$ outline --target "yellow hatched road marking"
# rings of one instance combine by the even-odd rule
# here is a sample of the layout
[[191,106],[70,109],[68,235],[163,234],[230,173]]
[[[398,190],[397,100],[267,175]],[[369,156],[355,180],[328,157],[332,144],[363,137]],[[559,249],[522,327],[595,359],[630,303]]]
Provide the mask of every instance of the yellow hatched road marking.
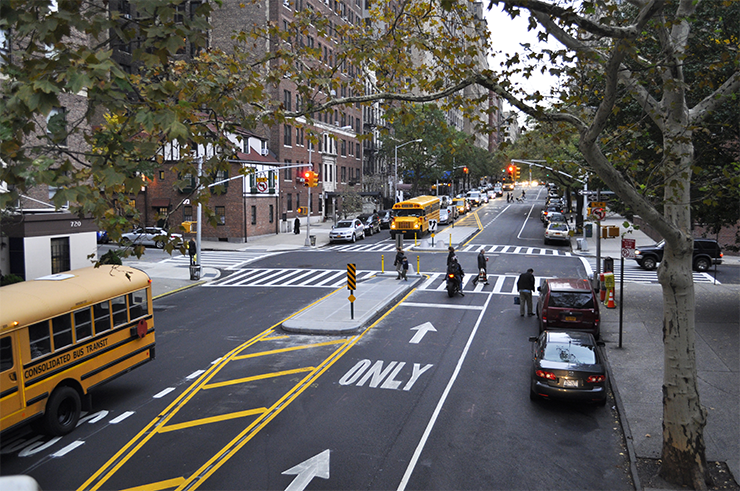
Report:
[[206,385],[201,388],[205,389],[209,389],[222,387],[244,383],[252,381],[289,375],[311,371],[315,369],[315,367],[305,367],[296,369],[283,371],[264,374],[244,378],[225,381]]
[[177,424],[170,425],[159,429],[159,433],[163,433],[207,424],[250,416],[258,414],[262,414],[268,409],[263,407],[261,408],[251,409],[212,417],[199,419]]
[[183,476],[178,478],[176,478],[149,484],[126,489],[121,491],[158,491],[173,488],[179,485],[184,480]]
[[[131,489],[146,491],[156,491],[177,486],[177,490],[188,489],[196,489],[248,442],[297,397],[310,386],[312,382],[322,375],[368,332],[382,321],[413,293],[417,290],[413,288],[406,296],[360,334],[339,342],[346,342],[332,353],[323,363],[313,370],[274,404],[257,418],[235,438],[188,478],[178,478]],[[295,316],[336,292],[345,289],[340,287],[252,338],[244,344],[233,349],[217,363],[204,372],[200,377],[121,449],[103,466],[94,473],[78,490],[98,490],[151,439],[162,431],[168,421],[228,363],[240,352],[267,338],[282,322]],[[165,486],[161,483],[173,483]]]
[[285,335],[281,335],[283,336],[275,336],[267,338],[265,338],[261,341],[269,341],[285,339],[289,338],[291,336]]
[[234,357],[233,360],[240,360],[275,354],[280,353],[325,346],[342,343],[346,342],[346,339],[340,339],[322,343],[318,343],[291,347],[248,354]]

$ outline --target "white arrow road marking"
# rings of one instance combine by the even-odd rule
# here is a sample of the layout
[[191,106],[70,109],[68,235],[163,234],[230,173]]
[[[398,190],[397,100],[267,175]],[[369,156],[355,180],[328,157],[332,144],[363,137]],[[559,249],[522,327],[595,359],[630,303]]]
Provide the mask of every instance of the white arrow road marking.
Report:
[[286,489],[286,491],[303,491],[314,477],[319,477],[327,480],[330,476],[330,450],[327,449],[311,458],[283,472],[282,475],[296,475],[296,477]]
[[410,329],[417,331],[408,343],[414,344],[418,344],[423,338],[427,332],[431,331],[435,332],[437,331],[434,327],[429,321],[425,323]]
[[53,458],[56,458],[61,457],[65,455],[85,443],[86,442],[78,440],[68,445],[50,456]]

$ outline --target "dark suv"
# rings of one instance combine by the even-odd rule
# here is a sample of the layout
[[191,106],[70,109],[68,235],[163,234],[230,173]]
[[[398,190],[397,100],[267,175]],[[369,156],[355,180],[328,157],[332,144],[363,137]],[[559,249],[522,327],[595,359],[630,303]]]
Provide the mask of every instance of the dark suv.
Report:
[[600,316],[597,298],[588,280],[573,278],[552,278],[544,280],[538,289],[539,295],[536,307],[536,312],[539,319],[539,329],[540,333],[546,330],[576,330],[590,333],[598,340],[600,333]]
[[[721,264],[723,255],[720,246],[716,240],[710,239],[694,239],[693,260],[693,268],[698,271],[706,271],[710,268],[712,264]],[[649,246],[638,246],[635,251],[635,259],[640,266],[647,270],[654,270],[663,257],[665,241],[662,241],[657,244]]]

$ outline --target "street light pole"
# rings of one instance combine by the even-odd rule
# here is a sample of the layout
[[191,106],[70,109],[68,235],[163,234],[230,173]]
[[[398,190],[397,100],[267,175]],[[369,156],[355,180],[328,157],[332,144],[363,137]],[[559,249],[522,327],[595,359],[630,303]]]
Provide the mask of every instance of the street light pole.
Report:
[[394,187],[393,185],[394,191],[394,205],[397,201],[397,189],[398,177],[397,172],[398,168],[397,161],[397,150],[402,147],[411,143],[415,143],[424,141],[421,139],[415,139],[395,146],[394,153]]

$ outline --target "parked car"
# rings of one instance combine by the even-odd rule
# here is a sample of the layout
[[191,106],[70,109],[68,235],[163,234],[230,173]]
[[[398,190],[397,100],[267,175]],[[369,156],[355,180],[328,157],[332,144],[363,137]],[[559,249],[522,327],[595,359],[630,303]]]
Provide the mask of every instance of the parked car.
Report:
[[122,234],[120,241],[121,246],[137,245],[152,246],[160,249],[164,248],[165,243],[168,237],[182,241],[182,235],[174,233],[169,234],[168,231],[158,227],[150,227],[142,228],[140,227],[129,233]]
[[502,185],[501,183],[498,183],[494,184],[494,192],[497,197],[503,196],[503,190]]
[[481,191],[481,195],[482,203],[485,204],[489,203],[489,195],[487,191]]
[[537,336],[530,337],[533,352],[530,388],[530,399],[537,400],[541,398],[550,399],[564,399],[594,403],[601,406],[606,405],[608,388],[608,378],[605,366],[598,346],[603,346],[604,342],[596,342],[592,334],[575,331],[546,331]]
[[439,224],[448,224],[451,220],[451,213],[449,208],[445,207],[441,207],[440,209]]
[[377,232],[379,233],[381,228],[380,216],[376,213],[365,213],[367,214],[362,214],[357,217],[363,223],[365,231],[368,235],[372,235]]
[[545,230],[544,235],[544,244],[546,245],[553,241],[570,242],[569,228],[566,222],[550,222]]
[[381,229],[389,229],[394,215],[393,210],[383,210],[379,212],[380,224]]
[[544,225],[546,227],[551,223],[556,222],[567,223],[567,219],[565,215],[561,213],[557,212],[552,212],[548,213],[545,220]]
[[[713,239],[694,239],[693,258],[693,268],[698,271],[707,271],[714,264],[721,264],[723,256],[719,243]],[[658,263],[663,259],[665,240],[651,246],[638,246],[635,251],[635,259],[642,268],[648,270],[652,270],[656,268]]]
[[560,207],[553,205],[551,206],[546,206],[546,208],[541,211],[541,217],[540,215],[541,220],[545,223],[547,223],[547,216],[551,213],[560,213]]
[[365,235],[364,226],[358,218],[353,219],[339,220],[336,225],[333,226],[329,234],[329,239],[330,243],[338,241],[347,241],[354,242],[359,239],[364,239]]
[[546,330],[575,330],[588,332],[598,339],[600,334],[600,316],[598,300],[588,280],[573,278],[551,278],[543,281],[540,287],[538,287],[539,294],[536,307],[536,312],[539,319],[539,329],[540,333]]

